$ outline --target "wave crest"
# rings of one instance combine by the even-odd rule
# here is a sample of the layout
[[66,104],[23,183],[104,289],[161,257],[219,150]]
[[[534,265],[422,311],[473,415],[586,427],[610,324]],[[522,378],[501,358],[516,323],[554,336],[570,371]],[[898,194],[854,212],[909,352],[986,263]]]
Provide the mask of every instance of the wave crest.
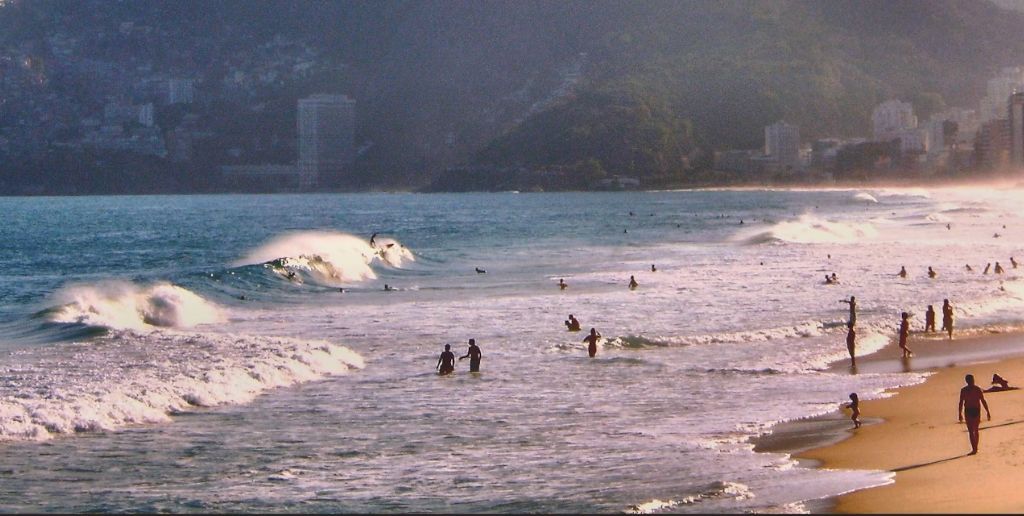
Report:
[[877,232],[872,224],[827,221],[808,214],[804,214],[794,221],[786,221],[775,224],[768,231],[741,234],[739,238],[742,242],[749,244],[760,244],[772,242],[801,243],[850,243],[876,236]]
[[159,283],[146,287],[126,282],[112,281],[94,285],[76,285],[65,288],[56,295],[59,305],[46,312],[49,322],[75,324],[114,329],[148,330],[155,327],[172,328],[184,328],[223,321],[223,316],[219,308],[191,291],[169,283]]
[[393,267],[401,267],[405,262],[416,260],[410,251],[395,240],[387,238],[377,238],[373,247],[364,239],[345,233],[321,231],[302,231],[278,236],[249,253],[246,257],[236,262],[235,266],[262,264],[283,277],[298,282],[306,275],[319,282],[335,285],[343,283],[364,281],[378,277],[371,266],[376,260]]

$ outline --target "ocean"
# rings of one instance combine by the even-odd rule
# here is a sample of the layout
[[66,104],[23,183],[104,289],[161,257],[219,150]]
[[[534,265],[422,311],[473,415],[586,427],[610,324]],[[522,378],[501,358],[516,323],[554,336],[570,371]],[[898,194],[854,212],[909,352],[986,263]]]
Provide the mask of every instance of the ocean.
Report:
[[[1011,186],[943,189],[721,190],[596,193],[385,194],[0,198],[3,271],[0,294],[0,509],[5,511],[518,512],[801,512],[814,500],[891,481],[891,472],[808,470],[783,453],[753,453],[751,439],[780,422],[834,411],[855,391],[863,400],[924,379],[920,373],[871,374],[826,368],[848,357],[845,343],[848,296],[858,297],[858,354],[870,354],[894,339],[900,311],[910,311],[913,330],[922,330],[925,307],[950,299],[955,308],[957,334],[1024,329],[1024,289],[1010,256],[1024,260],[1020,189]],[[451,376],[438,376],[434,368],[445,343],[462,357],[471,337],[482,349],[481,373],[470,374],[464,359]],[[593,327],[603,335],[596,357],[589,358],[582,338]],[[571,312],[582,322],[583,332],[568,332],[563,322]],[[998,261],[1006,273],[981,272]],[[840,283],[823,282],[834,271]]]

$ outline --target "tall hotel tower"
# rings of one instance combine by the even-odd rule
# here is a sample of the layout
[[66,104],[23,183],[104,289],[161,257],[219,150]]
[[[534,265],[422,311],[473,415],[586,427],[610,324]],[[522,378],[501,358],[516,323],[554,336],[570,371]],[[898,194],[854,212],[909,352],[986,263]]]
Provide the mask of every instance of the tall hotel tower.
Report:
[[300,188],[306,190],[314,188],[322,175],[329,174],[337,175],[350,166],[354,159],[355,101],[344,95],[317,94],[298,100],[298,142],[299,146],[298,167]]

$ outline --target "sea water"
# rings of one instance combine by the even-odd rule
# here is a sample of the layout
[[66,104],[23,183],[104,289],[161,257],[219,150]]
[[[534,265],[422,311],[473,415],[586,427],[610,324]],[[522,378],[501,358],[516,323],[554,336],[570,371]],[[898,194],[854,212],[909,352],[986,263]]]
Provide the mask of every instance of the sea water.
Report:
[[[945,189],[783,190],[580,193],[411,194],[2,198],[0,316],[0,508],[11,511],[628,512],[802,511],[811,500],[891,481],[891,474],[878,471],[831,471],[800,468],[785,454],[754,453],[749,440],[778,422],[833,411],[854,391],[863,399],[922,379],[921,374],[856,374],[826,371],[827,364],[844,359],[848,296],[858,297],[858,353],[869,354],[894,339],[899,311],[910,311],[918,331],[927,305],[953,301],[958,333],[1016,329],[1023,325],[1024,290],[1009,257],[1022,258],[1021,189],[979,188]],[[484,353],[480,374],[470,374],[465,360],[450,377],[438,377],[434,367],[445,343],[460,357],[473,337]],[[583,336],[593,326],[603,335],[596,357],[588,358]],[[568,333],[563,322],[572,312],[585,331]],[[996,260],[1007,272],[981,271]],[[833,271],[840,284],[824,284]]]

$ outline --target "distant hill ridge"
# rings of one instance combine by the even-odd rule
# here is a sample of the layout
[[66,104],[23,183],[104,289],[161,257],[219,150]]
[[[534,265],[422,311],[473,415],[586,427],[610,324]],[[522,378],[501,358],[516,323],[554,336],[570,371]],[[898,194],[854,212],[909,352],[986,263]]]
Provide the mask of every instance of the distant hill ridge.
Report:
[[[201,45],[214,64],[280,34],[300,38],[347,67],[292,92],[296,95],[332,89],[358,99],[358,139],[375,143],[360,159],[351,184],[371,188],[423,187],[447,167],[464,164],[556,168],[583,175],[621,174],[685,179],[706,164],[712,149],[760,147],[764,126],[780,119],[799,125],[804,139],[833,135],[867,135],[871,107],[889,97],[912,101],[919,118],[950,105],[975,107],[988,79],[1001,67],[1024,62],[1024,18],[1019,1],[940,0],[612,1],[607,0],[487,2],[443,0],[362,2],[306,1],[188,1],[10,0],[0,11],[0,50],[35,40],[41,47],[54,30],[84,33],[103,29],[115,32],[123,21],[158,27],[178,35],[171,45]],[[138,49],[144,59],[158,59],[158,50]]]

